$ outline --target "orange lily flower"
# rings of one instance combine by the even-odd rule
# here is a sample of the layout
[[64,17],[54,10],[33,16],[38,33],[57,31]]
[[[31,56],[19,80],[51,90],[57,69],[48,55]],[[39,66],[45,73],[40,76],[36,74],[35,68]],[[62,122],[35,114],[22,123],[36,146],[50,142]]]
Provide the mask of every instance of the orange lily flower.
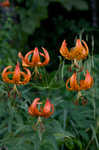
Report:
[[[8,83],[20,85],[18,84],[27,84],[29,81],[31,77],[31,71],[30,73],[29,69],[25,68],[23,69],[28,73],[25,73],[21,71],[20,72],[19,62],[17,62],[16,67],[14,71],[9,71],[7,70],[13,67],[11,66],[9,66],[4,69],[2,73],[2,77],[3,81]],[[10,78],[8,77],[11,73],[13,75],[12,79],[8,79]],[[21,79],[22,78],[24,79]]]
[[[69,50],[68,50],[66,41],[64,40],[60,49],[60,51],[61,55],[65,57],[66,59],[71,60],[78,60],[85,59],[88,55],[88,51],[89,53],[88,47],[85,41],[82,40],[80,41],[80,39],[77,39],[76,42],[76,44],[74,48],[71,48],[70,52]],[[83,43],[83,45],[81,44]],[[82,43],[81,42],[82,41]]]
[[[22,65],[26,67],[34,67],[37,66],[35,67],[47,65],[49,62],[50,58],[48,53],[46,49],[44,48],[42,48],[44,53],[44,54],[38,51],[38,48],[34,48],[36,49],[32,50],[25,55],[25,57],[22,56],[21,52],[19,52],[18,56],[20,56],[18,57],[22,59]],[[44,57],[45,60],[42,62],[41,63],[40,56]],[[29,56],[32,54],[34,55],[32,57],[31,60],[29,60]]]
[[[87,71],[85,78],[85,80],[80,80],[79,85],[77,82],[77,73],[76,72],[74,73],[73,74],[66,82],[66,88],[71,91],[75,91],[86,90],[92,87],[93,83],[93,79],[87,69],[86,73]],[[69,84],[70,87],[68,87]]]
[[51,102],[47,99],[46,98],[46,102],[43,108],[41,107],[40,106],[40,111],[37,107],[38,104],[43,104],[38,102],[40,99],[41,98],[35,98],[34,100],[28,109],[29,114],[33,116],[40,116],[46,118],[50,117],[54,112],[54,105],[50,103]]
[[81,80],[80,82],[80,86],[83,87],[81,88],[85,90],[91,88],[93,84],[93,82],[94,82],[92,77],[91,77],[89,72],[88,71],[87,69],[86,73],[87,71],[85,78],[85,80]]
[[10,5],[10,4],[9,0],[5,0],[4,2],[0,2],[0,6],[3,7],[9,7]]

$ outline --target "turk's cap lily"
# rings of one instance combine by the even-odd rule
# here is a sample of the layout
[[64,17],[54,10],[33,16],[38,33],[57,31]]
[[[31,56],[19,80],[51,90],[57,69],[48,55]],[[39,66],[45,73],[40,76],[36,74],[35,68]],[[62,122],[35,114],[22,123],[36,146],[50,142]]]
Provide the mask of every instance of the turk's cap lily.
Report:
[[70,53],[67,47],[67,44],[65,40],[62,42],[62,44],[60,50],[61,55],[65,57],[66,59],[70,59]]
[[80,60],[85,59],[88,55],[88,51],[89,53],[88,47],[85,41],[83,40],[80,41],[80,39],[78,39],[77,38],[75,47],[70,49],[70,51],[68,50],[66,41],[64,40],[61,46],[60,51],[61,55],[67,59],[70,60]]
[[51,116],[54,112],[54,105],[52,104],[51,103],[48,98],[47,100],[46,98],[46,102],[43,109],[43,117],[47,118]]
[[[12,84],[18,84],[16,85],[23,84],[27,84],[29,81],[31,77],[31,71],[30,73],[29,69],[25,68],[23,69],[27,72],[26,73],[21,71],[20,70],[19,62],[17,62],[16,66],[14,71],[7,71],[13,67],[11,66],[9,66],[5,68],[4,69],[2,73],[2,78],[4,82]],[[9,75],[12,75],[12,79],[9,78]]]
[[[44,66],[48,64],[50,60],[49,54],[48,53],[46,49],[44,48],[42,48],[44,53],[39,52],[37,46],[35,49],[30,51],[23,57],[23,56],[20,51],[18,55],[20,59],[21,57],[22,60],[22,65],[26,67],[31,67],[40,66]],[[44,60],[42,63],[40,57],[41,55],[44,59]],[[31,56],[31,60],[30,61],[29,56]]]
[[39,102],[40,98],[35,98],[34,100],[28,109],[29,114],[32,116],[40,116],[46,118],[50,117],[54,112],[54,105],[50,103],[49,99],[46,99],[46,102],[43,108],[41,105],[40,110],[39,110],[37,106],[39,104],[43,104]]
[[80,80],[78,84],[77,79],[77,73],[76,72],[74,73],[73,74],[66,82],[66,88],[71,91],[75,91],[86,90],[92,87],[94,81],[93,80],[93,79],[87,69],[86,72],[87,72],[85,76],[85,80]]
[[28,109],[29,114],[33,116],[40,116],[41,114],[42,113],[38,110],[37,105],[38,104],[42,104],[38,102],[40,99],[41,98],[35,98],[34,100]]

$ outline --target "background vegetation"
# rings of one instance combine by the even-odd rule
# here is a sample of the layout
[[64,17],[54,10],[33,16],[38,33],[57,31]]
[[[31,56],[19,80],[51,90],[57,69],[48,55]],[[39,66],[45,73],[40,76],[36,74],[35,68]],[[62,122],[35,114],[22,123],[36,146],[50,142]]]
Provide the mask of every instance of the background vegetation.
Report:
[[[29,50],[36,48],[37,46],[40,50],[42,46],[48,50],[50,57],[50,62],[45,68],[41,69],[42,77],[45,80],[40,81],[39,79],[28,84],[27,85],[18,87],[21,92],[21,97],[17,96],[13,98],[13,94],[9,99],[8,94],[12,87],[13,86],[7,84],[3,82],[1,76],[0,85],[0,150],[47,150],[45,149],[54,150],[99,150],[99,95],[98,97],[99,90],[99,81],[98,77],[99,71],[99,51],[98,53],[99,45],[98,39],[99,37],[99,30],[98,26],[99,22],[97,17],[99,13],[98,6],[99,1],[91,0],[27,0],[16,0],[14,1],[10,0],[10,7],[0,7],[0,74],[5,66],[11,65],[15,66],[17,60],[21,62],[18,58],[17,55],[20,50],[24,56]],[[94,84],[93,88],[83,93],[85,97],[88,101],[88,104],[84,106],[80,104],[81,105],[76,106],[73,102],[77,94],[74,92],[67,91],[65,85],[66,80],[71,74],[68,70],[70,65],[70,61],[64,60],[62,56],[60,55],[59,50],[63,40],[66,39],[69,48],[74,46],[75,39],[80,38],[87,42],[89,48],[90,56],[85,62],[85,69],[87,65],[91,72],[94,79]],[[50,118],[42,120],[44,125],[42,131],[38,128],[35,132],[32,127],[35,125],[37,119],[30,116],[27,111],[28,107],[31,103],[35,97],[39,97],[45,100],[47,96],[55,106],[55,112]],[[1,3],[4,0],[0,0]]]

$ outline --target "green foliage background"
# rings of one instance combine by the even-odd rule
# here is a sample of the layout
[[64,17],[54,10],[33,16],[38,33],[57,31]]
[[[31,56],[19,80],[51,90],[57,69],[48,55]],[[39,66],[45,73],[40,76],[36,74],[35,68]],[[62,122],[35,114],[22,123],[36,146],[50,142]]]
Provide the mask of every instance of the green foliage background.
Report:
[[[0,143],[1,149],[16,150],[47,150],[45,149],[54,150],[78,150],[99,150],[99,100],[98,96],[99,90],[99,81],[98,77],[99,71],[99,55],[94,52],[94,47],[93,31],[94,29],[91,25],[86,19],[80,18],[76,18],[71,19],[67,18],[65,13],[73,11],[72,9],[79,11],[87,11],[89,8],[87,1],[81,0],[31,0],[27,1],[21,0],[17,0],[14,2],[10,0],[11,6],[8,8],[0,8],[0,17],[1,21],[0,28],[0,69],[1,73],[5,66],[11,65],[15,66],[18,59],[17,55],[20,50],[24,54],[25,54],[36,46],[40,49],[43,45],[49,52],[51,59],[50,63],[45,69],[41,69],[42,75],[43,80],[32,81],[26,85],[18,87],[21,92],[21,97],[14,98],[13,94],[9,99],[8,94],[13,85],[9,85],[0,80]],[[85,70],[87,66],[90,70],[94,79],[94,84],[93,88],[83,93],[83,95],[88,98],[88,103],[85,107],[81,105],[77,106],[73,104],[73,101],[76,96],[76,93],[67,91],[65,85],[66,79],[72,74],[68,72],[68,67],[70,66],[70,62],[63,60],[59,53],[59,49],[63,40],[66,39],[69,47],[74,46],[74,40],[78,37],[87,40],[88,45],[90,50],[90,56],[85,62]],[[31,104],[35,97],[40,97],[44,102],[47,96],[55,106],[55,113],[48,119],[43,119],[44,127],[44,132],[39,130],[34,131],[32,127],[35,125],[37,119],[29,116],[28,111],[28,106]],[[60,5],[61,9],[55,12],[60,12],[56,15],[53,14],[53,9],[56,4],[58,9]]]

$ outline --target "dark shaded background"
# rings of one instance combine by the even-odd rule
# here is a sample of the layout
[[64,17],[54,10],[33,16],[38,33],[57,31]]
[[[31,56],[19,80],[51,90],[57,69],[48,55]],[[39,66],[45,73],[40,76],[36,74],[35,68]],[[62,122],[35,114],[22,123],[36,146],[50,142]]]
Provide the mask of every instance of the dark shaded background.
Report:
[[[59,49],[64,39],[67,41],[68,45],[69,48],[75,45],[75,39],[80,37],[87,42],[88,45],[90,50],[90,55],[93,48],[94,49],[94,53],[97,54],[99,53],[98,50],[99,44],[98,40],[99,34],[99,21],[98,16],[99,12],[98,8],[99,4],[98,0],[79,0],[81,1],[75,0],[76,1],[70,0],[63,0],[65,1],[57,0],[47,0],[49,1],[41,0],[43,1],[38,0],[34,0],[26,1],[20,0],[12,1],[10,0],[10,6],[8,7],[1,7],[0,9],[1,21],[1,26],[0,31],[1,39],[0,39],[2,55],[1,58],[1,64],[5,64],[7,63],[9,64],[13,62],[15,63],[18,58],[16,57],[18,52],[21,51],[24,55],[30,50],[35,48],[33,47],[38,47],[40,50],[42,46],[44,47],[49,51],[51,59],[50,63],[47,68],[49,68],[49,70],[57,69],[59,62],[59,57],[57,56],[60,56]],[[8,59],[6,61],[2,60],[4,58]],[[94,45],[92,48],[92,43],[94,43]],[[15,55],[14,59],[13,60],[13,55]]]

